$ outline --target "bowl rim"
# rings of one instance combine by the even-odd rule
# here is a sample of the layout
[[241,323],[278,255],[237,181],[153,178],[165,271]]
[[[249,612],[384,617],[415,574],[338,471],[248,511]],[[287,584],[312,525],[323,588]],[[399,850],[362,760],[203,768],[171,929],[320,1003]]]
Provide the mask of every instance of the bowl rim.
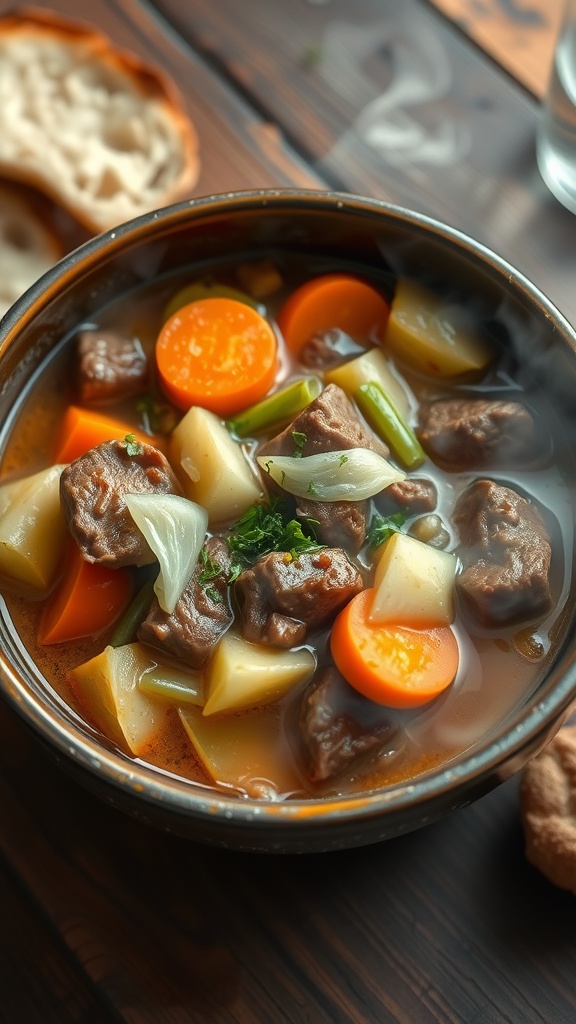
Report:
[[[224,819],[229,827],[257,822],[259,828],[274,828],[283,822],[309,829],[316,823],[356,823],[399,810],[415,808],[434,797],[470,786],[496,774],[502,761],[512,762],[530,744],[543,746],[557,728],[576,695],[576,652],[565,659],[564,642],[539,689],[542,697],[532,706],[519,711],[516,720],[491,731],[486,739],[437,770],[433,769],[410,780],[372,791],[338,797],[323,796],[271,801],[244,798],[183,780],[106,747],[75,724],[53,700],[44,699],[19,672],[3,649],[0,653],[0,689],[18,714],[46,741],[69,760],[123,793],[130,793],[146,803],[179,812],[191,819]],[[86,241],[51,268],[19,298],[0,323],[0,358],[16,337],[49,302],[63,281],[73,282],[89,273],[105,250],[112,257],[128,246],[165,232],[189,219],[200,220],[221,210],[227,213],[267,208],[274,211],[296,203],[303,209],[353,212],[369,216],[382,215],[391,223],[407,225],[460,251],[491,276],[506,277],[512,289],[536,306],[576,355],[576,332],[557,308],[529,279],[481,242],[432,217],[383,200],[334,191],[294,188],[272,188],[222,193],[190,199],[141,216]]]

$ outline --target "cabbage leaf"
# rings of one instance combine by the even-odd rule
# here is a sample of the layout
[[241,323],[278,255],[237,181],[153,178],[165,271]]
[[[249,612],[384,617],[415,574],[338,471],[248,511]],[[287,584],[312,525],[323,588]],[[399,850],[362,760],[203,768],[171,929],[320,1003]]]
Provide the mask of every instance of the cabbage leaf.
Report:
[[379,454],[367,448],[354,448],[349,450],[327,452],[299,458],[282,456],[258,456],[257,461],[279,486],[297,497],[326,502],[363,500],[380,492],[393,483],[404,479],[406,474],[393,466]]
[[141,531],[158,561],[161,569],[153,587],[161,608],[169,614],[173,612],[177,602],[192,576],[206,533],[209,516],[203,507],[181,496],[170,494],[139,493],[125,495],[126,505],[137,527]]

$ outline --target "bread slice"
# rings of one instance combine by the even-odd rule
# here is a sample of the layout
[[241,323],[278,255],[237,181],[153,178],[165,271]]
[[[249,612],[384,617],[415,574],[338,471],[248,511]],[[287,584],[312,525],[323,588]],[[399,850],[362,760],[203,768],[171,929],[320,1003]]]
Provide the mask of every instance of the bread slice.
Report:
[[197,135],[172,81],[159,70],[146,66],[138,58],[114,48],[110,40],[92,27],[63,19],[49,12],[31,8],[0,19],[0,174],[35,185],[74,215],[91,233],[101,232],[133,217],[187,196],[197,181],[199,170]]
[[15,300],[63,255],[64,247],[43,206],[16,185],[0,182],[0,317],[2,317]]

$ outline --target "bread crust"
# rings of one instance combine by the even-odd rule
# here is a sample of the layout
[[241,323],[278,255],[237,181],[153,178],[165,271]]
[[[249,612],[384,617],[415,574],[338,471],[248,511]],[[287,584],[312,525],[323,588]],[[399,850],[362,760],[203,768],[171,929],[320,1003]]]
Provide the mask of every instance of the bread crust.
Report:
[[10,181],[0,181],[0,317],[2,317],[19,296],[64,255],[63,241],[51,220],[49,204],[47,200],[23,186]]
[[66,19],[45,10],[28,8],[0,19],[0,102],[3,112],[0,140],[0,174],[35,186],[65,208],[92,233],[104,231],[130,218],[188,196],[199,176],[198,138],[195,128],[186,113],[179,92],[169,76],[130,53],[116,49],[108,37],[91,26]]
[[576,894],[576,725],[571,722],[562,727],[558,733],[538,755],[523,770],[520,788],[520,806],[527,858],[552,884]]

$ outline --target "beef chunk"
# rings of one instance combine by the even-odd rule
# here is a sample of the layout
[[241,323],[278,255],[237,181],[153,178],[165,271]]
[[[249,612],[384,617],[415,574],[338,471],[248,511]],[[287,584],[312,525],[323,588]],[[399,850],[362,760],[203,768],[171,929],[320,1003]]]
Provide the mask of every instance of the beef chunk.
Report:
[[398,740],[398,728],[389,710],[375,704],[355,691],[332,665],[318,670],[303,694],[299,718],[299,731],[307,772],[312,782],[320,782],[340,777],[349,770],[356,770],[369,759],[379,758],[392,752]]
[[303,365],[315,369],[325,370],[339,365],[353,357],[361,354],[367,350],[359,345],[348,335],[339,329],[333,328],[313,335],[302,347],[299,354],[299,360]]
[[[389,454],[388,449],[376,436],[363,425],[343,390],[331,383],[284,431],[264,444],[257,455],[270,456],[293,456],[296,450],[303,456],[362,447],[374,450],[386,458]],[[340,545],[352,551],[358,551],[365,539],[368,502],[317,502],[299,500],[299,514],[318,519],[317,535],[320,542],[331,546]],[[297,449],[294,438],[295,433],[306,439]]]
[[537,447],[536,426],[531,414],[522,404],[513,401],[463,398],[437,401],[421,408],[418,435],[423,446],[433,459],[452,468],[470,468],[507,463],[531,457]]
[[264,555],[250,568],[241,573],[234,585],[240,609],[242,635],[247,641],[289,647],[302,643],[309,629],[324,626],[363,586],[361,575],[342,550],[326,548],[315,552],[302,554],[295,560],[285,553],[275,552]]
[[87,561],[113,567],[148,564],[155,559],[146,541],[134,522],[123,497],[131,493],[181,493],[178,483],[164,455],[151,445],[143,444],[139,454],[129,456],[125,443],[117,440],[104,443],[92,449],[65,468],[61,476],[60,494],[69,529]]
[[127,396],[144,390],[147,383],[148,369],[146,356],[138,338],[129,338],[112,331],[86,330],[77,335],[78,376],[80,397],[83,402],[95,403]]
[[483,625],[497,626],[533,617],[546,611],[550,605],[549,577],[551,556],[551,546],[544,522],[537,507],[510,488],[488,480],[477,480],[457,501],[453,519],[462,543],[458,551],[465,569],[457,580],[458,592]]
[[296,432],[306,438],[299,450],[303,457],[319,453],[344,450],[356,447],[368,448],[378,452],[385,457],[389,455],[388,449],[377,437],[362,424],[352,404],[343,390],[336,385],[330,383],[319,396],[303,410],[285,430],[261,446],[258,455],[269,456],[275,455],[290,456],[294,455],[296,448],[293,434]]
[[143,642],[170,654],[194,670],[202,668],[215,645],[232,620],[232,613],[229,606],[227,582],[231,565],[227,544],[219,538],[213,537],[207,540],[203,547],[208,563],[219,569],[205,584],[200,582],[204,563],[201,557],[190,581],[180,597],[172,614],[163,611],[155,598],[147,617],[138,629],[138,639]]
[[367,518],[369,514],[369,501],[351,502],[347,501],[331,502],[322,502],[299,498],[296,513],[298,517],[315,519],[315,533],[320,542],[331,547],[341,547],[355,553],[359,550],[365,539]]
[[424,478],[407,477],[403,480],[393,483],[385,490],[385,499],[389,499],[402,509],[406,510],[409,516],[417,515],[431,512],[436,508],[437,500],[437,491],[433,482]]

